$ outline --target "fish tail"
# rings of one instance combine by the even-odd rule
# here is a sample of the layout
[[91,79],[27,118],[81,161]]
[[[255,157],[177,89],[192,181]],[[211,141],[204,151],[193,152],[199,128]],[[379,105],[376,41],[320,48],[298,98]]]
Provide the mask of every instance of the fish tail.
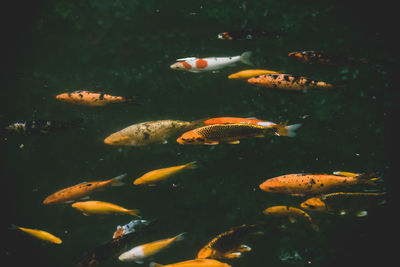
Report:
[[303,125],[300,123],[291,125],[287,125],[287,123],[285,123],[277,126],[277,130],[276,134],[280,136],[296,137],[296,133],[295,131]]
[[123,181],[122,183],[122,179],[126,177],[127,174],[125,173],[123,174],[122,174],[118,176],[111,179],[111,186],[122,186],[126,184]]
[[359,183],[369,185],[376,186],[377,184],[376,182],[380,180],[380,178],[378,177],[373,177],[377,174],[373,173],[362,173],[354,177],[357,179],[358,179]]
[[21,229],[17,226],[13,224],[11,224],[9,228],[11,230],[18,230]]
[[126,96],[124,97],[125,103],[137,105],[142,105],[139,103],[135,100],[137,98],[133,96]]
[[192,161],[194,162],[191,162],[185,165],[185,168],[190,169],[194,169],[198,167],[197,163],[196,165],[197,161]]
[[240,57],[241,62],[243,62],[245,64],[250,65],[254,65],[250,60],[250,58],[252,54],[252,52],[251,51],[247,51],[243,53],[242,53]]
[[185,239],[185,236],[186,232],[184,232],[174,237],[175,239],[175,241],[181,241]]
[[140,218],[142,217],[138,215],[140,211],[138,210],[140,209],[131,209],[126,212],[130,215],[136,216]]
[[160,267],[165,266],[154,262],[151,262],[149,265],[149,267]]

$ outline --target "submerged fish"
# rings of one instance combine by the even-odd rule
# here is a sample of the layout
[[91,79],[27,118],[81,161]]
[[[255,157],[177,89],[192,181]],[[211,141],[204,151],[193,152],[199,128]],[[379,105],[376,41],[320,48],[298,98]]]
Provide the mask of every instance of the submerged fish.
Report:
[[111,203],[99,201],[87,201],[83,202],[76,202],[71,206],[74,208],[80,211],[86,216],[97,214],[98,215],[120,214],[126,214],[141,217],[139,216],[138,216],[139,210],[137,209],[127,209],[117,205]]
[[288,217],[291,222],[295,222],[296,217],[297,218],[302,218],[309,222],[315,231],[319,231],[319,227],[318,226],[306,212],[300,209],[294,207],[286,206],[273,206],[264,210],[263,213],[268,216],[283,217],[281,216]]
[[121,186],[125,184],[121,181],[127,174],[123,174],[121,175],[105,181],[100,181],[84,182],[77,185],[60,190],[49,196],[43,201],[43,204],[53,204],[70,202],[80,198],[83,198],[89,195],[93,192],[104,188],[110,186]]
[[178,135],[183,132],[193,129],[200,125],[204,125],[202,121],[197,121],[191,122],[175,120],[160,120],[158,121],[152,121],[144,122],[132,125],[112,134],[105,138],[104,143],[108,145],[121,146],[142,146],[154,143],[165,144],[170,137],[174,135]]
[[351,63],[369,63],[369,60],[365,58],[359,58],[342,56],[333,54],[329,54],[324,52],[310,51],[303,51],[299,52],[289,52],[288,57],[296,59],[301,61],[304,62],[316,64],[324,64],[331,65]]
[[267,74],[277,74],[280,72],[270,70],[256,69],[247,69],[249,70],[245,70],[238,72],[234,73],[228,76],[229,79],[247,79],[255,76]]
[[215,118],[212,118],[205,121],[204,120],[204,124],[208,125],[219,124],[233,124],[238,123],[255,125],[264,126],[264,127],[276,129],[275,135],[282,136],[294,137],[296,136],[296,132],[295,132],[300,126],[301,128],[301,124],[286,125],[288,124],[286,123],[282,124],[278,124],[271,122],[260,120],[256,118],[248,118],[228,117],[219,117]]
[[255,224],[249,225],[245,225],[234,227],[227,231],[218,235],[218,236],[214,238],[197,253],[197,258],[207,258],[224,259],[237,258],[242,256],[242,252],[250,251],[251,248],[243,244],[247,238],[249,234],[255,233],[259,229]]
[[171,65],[170,68],[177,70],[184,70],[190,72],[196,73],[204,71],[215,71],[228,66],[232,65],[236,63],[241,62],[245,64],[252,65],[250,60],[251,52],[247,51],[239,56],[225,57],[216,57],[200,58],[192,57],[177,59],[178,62]]
[[92,267],[104,262],[112,258],[117,256],[127,249],[135,239],[147,233],[151,230],[154,221],[137,220],[132,226],[131,232],[120,236],[109,241],[89,251],[82,256],[77,260],[73,266],[78,267]]
[[361,184],[370,185],[377,185],[374,181],[378,178],[373,178],[368,174],[354,174],[351,176],[328,174],[304,174],[288,174],[268,179],[259,186],[263,191],[277,193],[283,193],[297,196],[301,196],[313,194],[321,194],[333,189],[341,188],[345,188],[349,186]]
[[78,105],[87,106],[103,106],[111,104],[120,103],[126,103],[137,104],[132,97],[115,96],[99,92],[87,91],[80,90],[72,92],[63,93],[56,96],[56,99],[65,102]]
[[286,34],[285,32],[281,31],[273,31],[253,30],[237,30],[239,31],[222,32],[217,35],[218,39],[231,40],[242,40],[246,39],[248,40],[253,39],[258,37],[262,37],[277,38],[282,36]]
[[31,120],[16,122],[6,127],[5,129],[16,132],[20,134],[48,134],[53,132],[57,132],[73,128],[79,127],[83,123],[83,119],[79,119],[75,120],[69,121],[45,120]]
[[148,224],[151,223],[146,220],[138,219],[135,220],[133,220],[126,224],[122,226],[118,225],[117,228],[113,234],[113,239],[115,239],[120,237],[131,233],[137,231],[138,227],[140,228],[140,226],[144,224]]
[[166,265],[162,265],[154,262],[151,262],[149,266],[152,267],[231,267],[231,265],[217,261],[218,260],[208,259],[192,259],[194,260],[189,260],[175,263]]
[[184,234],[186,233],[182,233],[174,237],[156,241],[149,243],[143,244],[135,247],[123,253],[119,256],[119,260],[125,262],[134,261],[139,264],[143,263],[143,260],[167,248],[177,241],[180,241],[184,239]]
[[281,89],[286,90],[296,90],[294,91],[302,90],[324,88],[334,88],[333,84],[328,83],[320,81],[315,81],[305,77],[299,76],[295,76],[287,74],[264,74],[266,75],[261,75],[253,77],[247,80],[247,82],[256,86],[271,88]]
[[221,142],[226,142],[230,144],[236,144],[240,143],[239,139],[250,137],[264,137],[265,134],[275,134],[276,130],[275,128],[270,128],[258,125],[245,124],[239,123],[233,124],[218,124],[210,125],[198,128],[185,133],[177,139],[177,142],[181,144],[194,144],[215,145]]
[[42,230],[26,228],[17,226],[12,224],[11,229],[17,229],[22,231],[40,240],[48,242],[57,244],[61,244],[62,242],[62,240],[54,235]]
[[136,179],[133,183],[135,185],[153,185],[158,182],[168,178],[173,175],[185,169],[193,169],[197,168],[196,161],[195,161],[182,165],[164,168],[151,171],[147,173]]
[[354,214],[359,217],[367,215],[367,209],[378,205],[384,203],[384,199],[386,194],[385,192],[375,193],[359,192],[355,193],[339,192],[334,193],[325,194],[315,197],[310,198],[305,201],[301,204],[301,208],[311,211],[325,212],[343,215]]

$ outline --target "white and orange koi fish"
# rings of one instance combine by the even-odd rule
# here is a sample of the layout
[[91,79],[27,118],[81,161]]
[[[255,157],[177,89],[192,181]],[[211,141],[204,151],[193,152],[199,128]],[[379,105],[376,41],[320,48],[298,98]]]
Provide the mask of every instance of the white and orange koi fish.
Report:
[[171,65],[170,67],[171,69],[188,71],[190,72],[197,73],[205,71],[215,71],[220,69],[234,64],[238,62],[241,62],[249,65],[253,65],[250,60],[251,52],[247,51],[242,54],[237,56],[227,57],[216,57],[200,58],[192,57],[177,59],[178,62]]

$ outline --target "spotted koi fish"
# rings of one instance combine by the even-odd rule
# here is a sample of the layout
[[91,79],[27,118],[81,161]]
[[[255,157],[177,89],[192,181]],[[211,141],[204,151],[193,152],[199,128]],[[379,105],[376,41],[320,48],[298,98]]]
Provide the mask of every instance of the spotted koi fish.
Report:
[[268,216],[281,217],[288,217],[290,221],[290,222],[294,223],[296,218],[302,218],[309,222],[315,231],[319,231],[319,228],[317,224],[312,220],[311,216],[304,211],[300,209],[294,207],[286,206],[273,206],[264,210],[263,213],[264,214]]
[[315,81],[305,77],[299,76],[294,76],[287,74],[264,74],[266,75],[261,75],[253,77],[247,80],[247,82],[256,86],[286,90],[292,90],[297,91],[310,89],[327,88],[334,88],[333,84],[328,83],[321,81]]
[[171,65],[170,67],[171,69],[188,71],[189,72],[197,73],[205,71],[215,71],[220,69],[234,64],[238,62],[241,62],[245,64],[252,65],[252,63],[250,60],[251,52],[248,51],[243,53],[243,54],[239,56],[225,57],[216,57],[200,58],[192,57],[177,59],[178,62]]
[[103,106],[111,104],[119,103],[123,103],[138,104],[138,103],[134,101],[132,97],[115,96],[108,94],[97,92],[87,91],[79,90],[81,91],[76,91],[65,93],[60,94],[56,96],[58,100],[69,103],[84,106]]
[[337,192],[335,193],[325,194],[318,196],[310,198],[301,203],[301,208],[311,211],[332,213],[342,215],[354,214],[359,217],[367,215],[367,209],[371,207],[376,206],[385,202],[384,198],[386,194],[385,192],[374,193],[362,192],[351,193],[347,192]]
[[286,125],[288,123],[278,124],[271,122],[260,120],[256,118],[248,118],[226,117],[218,117],[216,118],[212,118],[205,121],[204,120],[204,124],[208,125],[219,124],[231,124],[238,123],[255,125],[264,126],[264,127],[276,129],[275,135],[282,136],[294,137],[296,136],[296,132],[295,132],[300,126],[301,128],[301,124]]
[[320,64],[333,65],[351,63],[365,63],[365,64],[370,62],[371,61],[366,58],[361,58],[347,57],[338,55],[328,54],[323,52],[309,51],[303,51],[299,52],[289,52],[288,57],[299,60],[299,61],[314,64]]
[[151,223],[153,221],[149,221],[140,219],[135,219],[137,220],[133,220],[126,224],[122,226],[118,225],[114,233],[113,234],[113,239],[115,239],[128,234],[135,232],[142,227],[147,225]]
[[197,259],[211,258],[216,259],[226,259],[237,258],[241,257],[243,252],[251,251],[251,248],[243,244],[249,235],[256,232],[258,230],[257,225],[253,224],[251,225],[243,225],[232,228],[225,232],[220,234],[214,238],[197,253]]
[[283,193],[295,196],[299,196],[312,195],[324,193],[332,189],[343,188],[354,185],[371,185],[376,186],[375,182],[379,178],[371,178],[371,174],[365,174],[345,173],[345,175],[340,174],[340,172],[335,172],[338,174],[288,174],[268,179],[259,186],[261,190],[274,193]]
[[285,32],[281,31],[272,31],[252,30],[240,30],[236,31],[224,32],[218,34],[217,37],[218,39],[227,40],[249,40],[261,37],[278,38],[286,34]]
[[215,124],[202,127],[195,129],[185,133],[177,139],[177,142],[181,144],[193,144],[216,145],[221,142],[225,142],[231,144],[238,144],[240,143],[239,139],[250,137],[263,137],[267,134],[275,134],[278,129],[265,127],[264,126],[247,124],[237,123],[232,124]]
[[83,119],[76,119],[78,120],[68,121],[42,120],[32,120],[22,121],[16,122],[11,124],[5,128],[6,130],[13,131],[20,134],[44,135],[49,133],[62,131],[70,128],[74,128],[78,127],[83,123]]

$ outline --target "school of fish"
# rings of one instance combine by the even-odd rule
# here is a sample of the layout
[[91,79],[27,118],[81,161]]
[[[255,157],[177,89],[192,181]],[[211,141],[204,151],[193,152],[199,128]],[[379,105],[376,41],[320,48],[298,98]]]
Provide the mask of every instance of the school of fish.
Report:
[[[94,266],[110,258],[116,258],[123,262],[133,262],[141,264],[147,261],[150,267],[228,267],[232,265],[218,260],[233,260],[253,251],[245,242],[269,224],[281,225],[282,221],[294,223],[298,220],[309,225],[315,232],[319,232],[323,226],[318,225],[313,217],[323,213],[342,216],[346,215],[364,217],[368,214],[367,210],[385,203],[386,192],[365,192],[363,188],[376,189],[381,179],[373,174],[336,171],[331,174],[307,173],[290,173],[266,179],[257,187],[266,194],[287,195],[296,198],[307,197],[298,202],[298,207],[285,205],[271,205],[260,211],[268,223],[264,222],[234,226],[213,237],[204,237],[205,244],[195,253],[196,257],[164,265],[152,261],[161,251],[170,250],[176,242],[190,238],[190,233],[184,233],[158,240],[153,240],[134,246],[130,246],[131,239],[150,225],[149,221],[137,218],[122,226],[118,225],[110,242],[95,249],[76,262],[75,266]],[[103,140],[105,146],[142,146],[172,143],[178,145],[217,145],[247,143],[243,140],[254,138],[264,138],[287,137],[294,138],[302,124],[298,123],[288,125],[287,121],[277,123],[252,117],[217,116],[188,121],[167,119],[141,122],[135,121],[129,126],[121,125],[122,129],[113,129]],[[173,176],[182,177],[181,172],[185,173],[196,172],[197,162],[193,161],[149,170],[143,174],[137,173],[131,176],[131,183],[125,182],[127,173],[106,180],[84,181],[48,194],[41,204],[48,205],[67,205],[86,216],[128,215],[141,218],[139,208],[132,208],[140,203],[129,203],[129,209],[114,203],[97,200],[86,200],[91,196],[100,196],[96,192],[112,187],[131,186],[139,189],[148,186],[163,186],[172,184]],[[302,91],[310,89],[335,89],[335,84],[279,71],[261,68],[245,69],[229,75],[227,79],[247,81],[249,85],[286,91]],[[220,72],[222,69],[242,64],[253,65],[251,50],[240,54],[229,56],[195,57],[191,56],[177,59],[169,68],[173,70],[194,73]],[[102,107],[113,104],[139,104],[134,97],[119,96],[104,92],[84,90],[76,90],[57,94],[55,99],[70,104],[89,107]],[[8,131],[23,134],[45,134],[80,127],[83,119],[69,121],[31,120],[15,122],[6,127]],[[288,57],[307,63],[320,64],[345,64],[368,63],[366,58],[345,57],[322,52],[310,51],[288,52]],[[217,38],[223,40],[251,40],[257,38],[280,38],[286,34],[281,31],[245,30],[218,33]],[[12,225],[11,229],[18,230],[41,241],[60,245],[63,241],[58,237],[43,230]]]

